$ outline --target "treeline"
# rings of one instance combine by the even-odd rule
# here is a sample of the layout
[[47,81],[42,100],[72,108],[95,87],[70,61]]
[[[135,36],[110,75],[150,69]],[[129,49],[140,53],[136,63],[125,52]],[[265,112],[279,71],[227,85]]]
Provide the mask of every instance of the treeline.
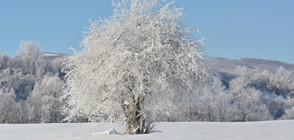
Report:
[[[198,100],[192,104],[186,104],[185,99],[179,102],[176,106],[181,106],[181,110],[176,110],[169,116],[164,116],[157,120],[174,121],[252,121],[282,119],[294,119],[294,84],[290,75],[291,73],[281,66],[274,74],[266,70],[252,69],[245,67],[239,67],[230,73],[219,72],[212,82],[208,85],[199,85],[195,91],[198,95],[190,98],[195,98]],[[63,87],[65,82],[63,78],[62,65],[65,61],[65,57],[58,57],[49,61],[42,54],[41,48],[38,43],[30,42],[21,42],[19,49],[18,56],[12,57],[5,54],[0,54],[0,123],[42,123],[61,122],[65,116],[62,113],[63,102],[59,99],[63,94]],[[83,117],[76,122],[87,121]]]
[[294,84],[290,76],[291,73],[282,67],[279,68],[274,74],[266,70],[252,69],[245,67],[239,67],[230,73],[219,73],[219,77],[215,79],[213,83],[199,87],[198,91],[199,95],[192,98],[198,98],[198,101],[191,105],[189,104],[183,104],[183,110],[178,111],[181,112],[171,119],[174,121],[260,121],[265,120],[288,119],[294,119]]
[[0,55],[0,123],[38,123],[57,122],[61,122],[64,116],[61,113],[62,102],[58,99],[62,94],[64,82],[62,79],[61,68],[61,63],[63,63],[63,58],[59,58],[52,61],[47,61],[43,59],[41,49],[39,43],[29,42],[21,42],[19,48],[18,56],[14,57],[11,57],[6,54]]

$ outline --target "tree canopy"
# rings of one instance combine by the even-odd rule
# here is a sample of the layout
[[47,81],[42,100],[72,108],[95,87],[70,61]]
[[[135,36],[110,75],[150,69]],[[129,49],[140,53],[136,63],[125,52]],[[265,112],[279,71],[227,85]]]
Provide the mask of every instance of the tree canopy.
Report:
[[124,0],[114,2],[114,15],[107,19],[98,21],[91,21],[90,28],[84,33],[88,34],[82,42],[83,49],[77,52],[69,58],[66,68],[65,67],[67,84],[64,98],[67,99],[67,111],[69,120],[74,118],[87,116],[90,120],[99,121],[107,120],[111,121],[124,120],[127,125],[126,133],[132,134],[143,133],[147,132],[151,122],[162,116],[167,116],[178,107],[177,102],[195,93],[194,89],[200,84],[209,81],[211,72],[202,57],[200,41],[194,38],[190,29],[182,23],[182,16],[181,9],[175,8],[172,2],[165,4],[156,0]]

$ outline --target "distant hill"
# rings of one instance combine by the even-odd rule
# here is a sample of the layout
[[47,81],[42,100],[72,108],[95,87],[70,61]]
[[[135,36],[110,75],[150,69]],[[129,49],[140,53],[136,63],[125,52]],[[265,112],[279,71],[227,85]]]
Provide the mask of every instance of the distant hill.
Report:
[[[235,59],[230,59],[219,57],[215,57],[217,58],[213,58],[207,59],[207,60],[211,66],[212,66],[222,73],[231,74],[233,73],[233,69],[234,70],[239,66],[243,66],[252,69],[256,69],[265,70],[265,69],[274,74],[279,67],[284,67],[284,68],[292,73],[292,77],[294,80],[294,64],[291,64],[278,61],[269,60],[250,58]],[[69,54],[56,53],[44,52],[43,51],[42,56],[45,61],[49,61],[51,62],[57,58],[59,58],[67,56]]]
[[68,54],[57,53],[43,52],[42,54],[42,58],[45,60],[49,61],[53,61],[54,59],[67,56]]
[[265,70],[265,69],[274,74],[279,67],[284,67],[284,68],[292,73],[292,78],[294,78],[294,64],[290,64],[278,61],[269,60],[259,59],[249,58],[245,58],[233,60],[225,58],[218,57],[216,58],[211,58],[207,60],[210,64],[211,65],[222,72],[227,73],[232,73],[232,71],[236,69],[239,66],[244,66],[251,69],[256,69]]

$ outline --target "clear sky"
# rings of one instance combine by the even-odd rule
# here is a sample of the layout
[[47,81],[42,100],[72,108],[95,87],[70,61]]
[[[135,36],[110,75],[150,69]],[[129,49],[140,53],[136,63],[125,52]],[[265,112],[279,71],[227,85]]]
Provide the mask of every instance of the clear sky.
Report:
[[[184,18],[184,22],[192,28],[199,29],[205,39],[206,38],[204,49],[208,57],[224,57],[233,59],[244,58],[257,58],[275,60],[286,62],[294,64],[294,0],[176,0],[176,6],[185,8],[183,12],[186,16]],[[83,33],[84,27],[88,26],[88,19],[98,19],[98,17],[106,18],[112,14],[111,0],[0,0],[0,48],[2,53],[5,52],[13,56],[16,54],[20,40],[31,41],[38,41],[44,52],[71,53],[70,47],[78,48],[83,37]]]

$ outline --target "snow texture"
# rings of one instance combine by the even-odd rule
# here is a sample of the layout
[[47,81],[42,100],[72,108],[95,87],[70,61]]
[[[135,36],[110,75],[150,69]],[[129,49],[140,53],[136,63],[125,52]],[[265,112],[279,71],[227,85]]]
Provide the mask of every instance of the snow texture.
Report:
[[98,135],[102,135],[100,134],[105,135],[119,135],[122,133],[119,133],[113,128],[110,129],[103,132],[99,132],[97,133],[93,132],[91,133],[93,136]]
[[[294,138],[293,130],[294,126],[294,120],[288,120],[286,121],[276,121],[254,122],[233,123],[211,122],[200,122],[162,123],[158,123],[153,132],[149,134],[135,135],[124,135],[116,134],[109,135],[96,132],[110,132],[115,130],[119,131],[117,133],[124,131],[123,127],[112,123],[81,123],[45,124],[0,124],[0,139],[3,140],[52,140],[91,140],[104,139],[117,140],[132,139],[159,140],[163,139],[178,140],[182,139],[189,140],[195,139],[202,140],[293,140]],[[114,128],[109,131],[108,128]]]

